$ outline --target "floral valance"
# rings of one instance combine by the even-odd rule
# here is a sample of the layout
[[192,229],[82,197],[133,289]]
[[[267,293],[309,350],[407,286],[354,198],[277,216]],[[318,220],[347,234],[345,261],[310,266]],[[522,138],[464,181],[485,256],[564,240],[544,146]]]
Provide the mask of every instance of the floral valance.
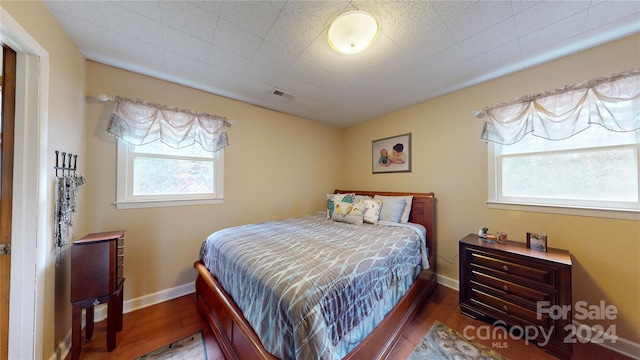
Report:
[[640,69],[634,69],[626,72],[552,90],[539,94],[527,96],[504,103],[493,105],[477,112],[478,116],[486,115],[488,119],[484,126],[481,136],[482,140],[503,144],[512,144],[521,140],[526,134],[531,133],[536,136],[552,140],[561,140],[572,136],[595,124],[599,125],[611,131],[624,132],[640,130]]
[[229,145],[226,128],[231,126],[231,121],[223,117],[179,108],[162,105],[143,100],[130,98],[113,97],[116,104],[107,127],[107,132],[133,145],[142,145],[158,140],[173,148],[181,148],[198,143],[207,151],[216,151]]

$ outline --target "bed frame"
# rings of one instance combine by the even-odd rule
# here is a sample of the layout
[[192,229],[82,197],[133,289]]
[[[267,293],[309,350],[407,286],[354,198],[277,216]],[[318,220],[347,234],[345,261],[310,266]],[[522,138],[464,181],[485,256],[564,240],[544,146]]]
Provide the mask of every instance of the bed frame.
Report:
[[[414,195],[409,221],[424,225],[427,230],[427,245],[429,249],[430,270],[422,270],[415,282],[409,289],[407,293],[374,330],[343,359],[386,359],[401,336],[404,330],[427,297],[431,294],[436,285],[435,199],[434,193],[379,192],[344,190],[335,190],[335,193],[353,193],[372,196],[376,194],[392,196]],[[223,353],[228,360],[276,359],[262,345],[257,335],[232,299],[222,288],[215,278],[206,268],[200,260],[193,265],[198,271],[196,283],[197,309],[209,324]]]

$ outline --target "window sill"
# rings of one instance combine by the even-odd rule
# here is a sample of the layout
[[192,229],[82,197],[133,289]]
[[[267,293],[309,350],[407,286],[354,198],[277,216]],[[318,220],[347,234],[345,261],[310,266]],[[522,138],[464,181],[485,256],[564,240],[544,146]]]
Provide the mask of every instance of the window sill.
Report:
[[571,207],[547,205],[529,204],[503,203],[488,201],[487,204],[489,209],[494,209],[520,211],[544,213],[593,217],[640,221],[640,211],[636,210],[618,209],[586,208],[588,207]]
[[214,199],[194,199],[172,200],[142,200],[138,201],[116,202],[114,203],[117,210],[129,209],[148,208],[162,207],[181,206],[203,205],[220,204],[224,203],[224,198],[218,198]]

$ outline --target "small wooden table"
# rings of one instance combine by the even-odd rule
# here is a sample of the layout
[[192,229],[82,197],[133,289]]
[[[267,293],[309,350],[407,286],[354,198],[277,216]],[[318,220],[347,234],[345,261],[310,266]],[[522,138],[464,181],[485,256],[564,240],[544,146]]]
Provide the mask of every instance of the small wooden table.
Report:
[[89,234],[75,242],[71,248],[71,291],[72,313],[72,335],[71,360],[78,360],[81,352],[82,310],[85,309],[86,324],[85,328],[87,341],[91,339],[94,329],[94,306],[106,303],[108,307],[107,316],[107,351],[113,351],[116,346],[116,332],[122,331],[123,305],[123,285],[125,280],[123,276],[124,258],[124,230],[113,231]]

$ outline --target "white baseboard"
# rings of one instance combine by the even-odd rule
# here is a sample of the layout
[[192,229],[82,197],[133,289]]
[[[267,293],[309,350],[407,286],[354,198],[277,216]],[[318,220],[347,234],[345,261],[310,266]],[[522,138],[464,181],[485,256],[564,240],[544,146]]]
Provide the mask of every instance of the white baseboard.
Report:
[[59,343],[57,348],[55,352],[51,354],[51,356],[47,359],[50,360],[59,360],[66,359],[71,349],[71,330],[69,330],[69,331],[63,340]]
[[437,283],[457,291],[459,291],[459,281],[442,275],[441,274],[437,274]]
[[172,288],[164,290],[148,295],[125,301],[123,305],[123,312],[127,313],[173,299],[195,292],[195,282],[191,282],[189,283]]
[[[191,282],[174,288],[164,290],[151,294],[125,301],[123,304],[123,313],[127,313],[150,306],[186,295],[195,292],[195,282]],[[105,303],[94,308],[94,322],[98,322],[106,319],[107,313],[106,315],[107,307]]]
[[[123,313],[127,313],[173,299],[195,292],[195,282],[191,282],[186,284],[133,299],[124,301],[123,306]],[[47,360],[62,360],[66,358],[70,351],[71,347],[71,328],[63,340],[59,343],[57,349]],[[94,322],[98,322],[106,319],[107,311],[107,307],[105,303],[94,308]],[[82,322],[83,328],[85,324],[85,318],[83,315]]]
[[[634,359],[640,359],[640,344],[618,337],[614,338],[608,335],[604,334],[602,330],[594,327],[589,327],[588,325],[580,323],[574,319],[573,324],[576,329],[576,340],[582,343],[597,339],[598,340],[597,344],[606,348]],[[585,338],[583,331],[577,330],[581,327],[585,327],[591,330],[586,332],[589,338]]]

